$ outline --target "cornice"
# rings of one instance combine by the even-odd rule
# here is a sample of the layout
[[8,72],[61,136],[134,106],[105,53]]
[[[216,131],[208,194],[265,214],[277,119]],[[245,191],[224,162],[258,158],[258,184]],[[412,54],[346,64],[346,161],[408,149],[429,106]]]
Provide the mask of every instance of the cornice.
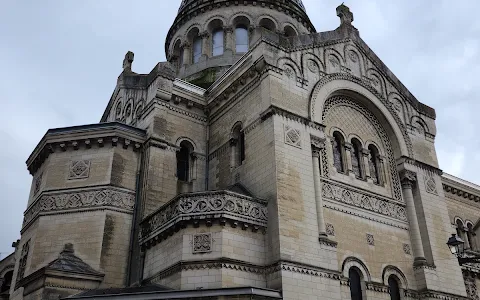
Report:
[[325,128],[326,127],[322,124],[311,121],[309,118],[305,117],[295,114],[277,106],[273,105],[272,105],[264,111],[260,115],[261,120],[264,121],[274,115],[278,115],[286,118],[290,120],[295,121],[304,125],[323,132]]
[[477,191],[474,192],[469,188],[461,184],[446,182],[442,182],[443,191],[449,194],[454,195],[461,197],[462,197],[467,200],[473,201],[479,204],[480,200],[480,191],[475,190]]
[[81,148],[91,148],[93,144],[103,148],[107,143],[115,147],[119,144],[125,149],[129,148],[135,151],[140,149],[147,133],[144,130],[116,122],[111,123],[102,123],[89,125],[77,126],[53,129],[48,130],[27,160],[27,167],[31,174],[35,173],[49,155],[58,151],[75,151]]

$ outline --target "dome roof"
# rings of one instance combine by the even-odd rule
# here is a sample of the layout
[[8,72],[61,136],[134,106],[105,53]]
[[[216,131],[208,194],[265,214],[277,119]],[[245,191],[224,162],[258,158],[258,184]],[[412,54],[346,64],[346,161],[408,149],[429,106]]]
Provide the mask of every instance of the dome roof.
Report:
[[[188,5],[198,1],[199,0],[182,0],[179,10],[179,12]],[[285,2],[291,2],[295,4],[299,7],[305,12],[306,12],[305,8],[301,0],[285,0]]]

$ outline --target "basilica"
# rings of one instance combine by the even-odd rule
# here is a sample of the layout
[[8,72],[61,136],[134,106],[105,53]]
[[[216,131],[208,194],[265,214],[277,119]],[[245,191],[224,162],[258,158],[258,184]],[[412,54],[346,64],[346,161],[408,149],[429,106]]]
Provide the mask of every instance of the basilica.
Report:
[[441,172],[435,149],[435,110],[417,100],[361,38],[352,13],[343,3],[335,10],[340,24],[325,33],[316,31],[301,0],[183,0],[165,41],[166,62],[158,62],[148,74],[135,73],[133,52],[127,52],[115,87],[99,123],[48,130],[25,162],[33,180],[19,237],[13,244],[13,253],[0,262],[0,299],[160,299],[417,300],[479,300],[480,260],[480,186]]

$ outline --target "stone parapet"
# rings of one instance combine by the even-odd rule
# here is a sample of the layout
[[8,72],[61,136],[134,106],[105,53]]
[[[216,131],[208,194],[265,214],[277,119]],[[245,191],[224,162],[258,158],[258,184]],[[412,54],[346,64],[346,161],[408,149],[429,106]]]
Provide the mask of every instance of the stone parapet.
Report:
[[141,226],[140,243],[147,247],[160,241],[172,230],[177,230],[181,227],[185,227],[188,221],[198,225],[200,221],[205,221],[207,226],[211,225],[213,221],[217,221],[224,225],[228,220],[234,228],[240,224],[244,230],[251,226],[253,231],[262,228],[266,228],[268,215],[266,201],[261,200],[228,191],[210,191],[206,192],[184,194],[177,196],[158,210],[147,217],[142,221]]

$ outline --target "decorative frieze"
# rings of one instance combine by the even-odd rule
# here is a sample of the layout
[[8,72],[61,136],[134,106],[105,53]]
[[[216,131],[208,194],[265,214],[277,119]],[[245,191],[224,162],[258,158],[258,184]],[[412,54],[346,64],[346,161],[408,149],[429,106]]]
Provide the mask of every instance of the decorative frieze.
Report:
[[77,161],[72,161],[70,165],[69,170],[68,180],[81,179],[87,178],[89,177],[91,161],[89,160],[75,160]]
[[193,254],[206,253],[208,253],[212,251],[212,237],[210,233],[205,233],[203,234],[194,234],[193,237]]
[[404,205],[376,195],[362,191],[356,190],[338,183],[323,180],[322,189],[322,198],[337,201],[360,208],[403,221],[407,221],[406,211]]
[[110,207],[129,211],[133,211],[135,200],[135,196],[134,192],[128,191],[123,189],[111,187],[104,187],[92,189],[75,189],[47,192],[42,193],[40,197],[28,208],[24,214],[23,227],[22,231],[26,229],[27,225],[29,224],[40,215],[45,213],[60,212],[69,210],[88,209],[93,209],[103,207]]
[[186,221],[191,221],[198,224],[200,220],[204,220],[210,224],[213,220],[217,220],[221,224],[225,224],[228,219],[233,227],[242,226],[243,229],[250,227],[254,230],[267,227],[267,209],[265,201],[242,195],[228,191],[210,191],[208,192],[192,193],[177,196],[168,203],[146,218],[141,224],[141,228],[140,239],[142,244],[150,245],[150,241],[157,242],[163,234],[180,225],[184,226]]

